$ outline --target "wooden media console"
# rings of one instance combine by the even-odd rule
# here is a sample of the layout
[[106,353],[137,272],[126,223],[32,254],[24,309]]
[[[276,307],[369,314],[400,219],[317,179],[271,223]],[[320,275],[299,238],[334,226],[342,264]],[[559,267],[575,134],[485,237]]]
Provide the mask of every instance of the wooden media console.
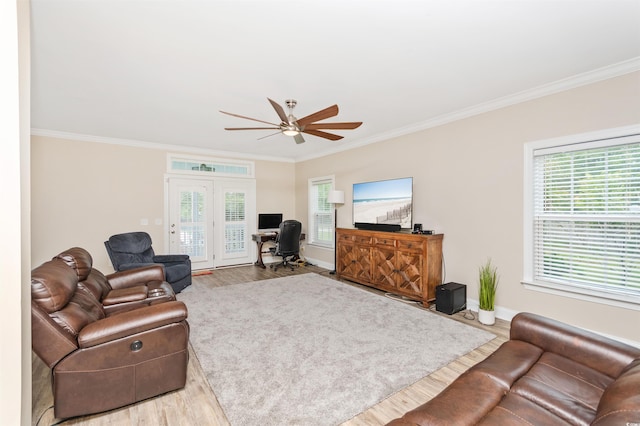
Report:
[[443,234],[430,235],[338,228],[336,232],[336,269],[338,277],[422,302],[425,307],[435,301],[435,287],[442,283],[442,248]]

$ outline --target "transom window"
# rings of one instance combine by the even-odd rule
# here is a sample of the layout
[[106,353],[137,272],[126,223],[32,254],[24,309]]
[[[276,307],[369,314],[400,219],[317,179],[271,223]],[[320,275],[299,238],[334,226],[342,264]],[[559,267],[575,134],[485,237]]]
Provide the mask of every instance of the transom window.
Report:
[[527,144],[527,163],[525,181],[525,283],[562,291],[589,296],[596,300],[612,300],[636,305],[640,310],[640,135],[633,127],[601,133]]
[[254,163],[250,161],[221,159],[202,157],[185,157],[173,154],[169,154],[167,168],[168,172],[173,173],[208,176],[250,177],[254,177]]

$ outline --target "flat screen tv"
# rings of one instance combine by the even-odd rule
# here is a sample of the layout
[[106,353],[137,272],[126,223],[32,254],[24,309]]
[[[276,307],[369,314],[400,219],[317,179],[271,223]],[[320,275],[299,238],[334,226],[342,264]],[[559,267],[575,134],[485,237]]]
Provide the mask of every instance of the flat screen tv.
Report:
[[279,226],[282,221],[283,217],[283,213],[259,213],[258,216],[258,230],[275,230],[279,229]]
[[413,181],[412,177],[394,179],[359,183],[353,184],[353,222],[356,227],[366,227],[370,225],[383,227],[400,225],[400,229],[412,229],[412,207],[413,197],[412,185]]

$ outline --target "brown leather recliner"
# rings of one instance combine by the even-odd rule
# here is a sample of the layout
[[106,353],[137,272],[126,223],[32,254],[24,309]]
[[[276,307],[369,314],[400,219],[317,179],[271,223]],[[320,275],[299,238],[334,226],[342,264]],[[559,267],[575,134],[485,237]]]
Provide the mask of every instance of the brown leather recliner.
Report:
[[640,349],[558,321],[531,313],[519,313],[512,320],[509,340],[487,358],[469,369],[434,398],[387,425],[392,426],[496,425],[578,425],[611,426],[640,424]]
[[[32,270],[32,347],[37,356],[51,368],[55,418],[66,418],[114,409],[170,391],[184,387],[186,381],[189,329],[186,306],[167,291],[161,268],[153,267],[113,274],[106,277],[91,266],[91,257],[84,249],[73,248]],[[152,296],[161,288],[165,293]],[[141,298],[143,292],[148,296]]]
[[92,294],[103,306],[105,313],[110,314],[115,312],[134,309],[142,306],[160,303],[172,300],[176,300],[174,291],[171,285],[165,281],[164,270],[161,265],[151,265],[126,271],[114,273],[106,276],[92,266],[92,258],[89,252],[82,248],[75,247],[65,251],[53,258],[62,260],[75,271],[78,277],[78,289]]

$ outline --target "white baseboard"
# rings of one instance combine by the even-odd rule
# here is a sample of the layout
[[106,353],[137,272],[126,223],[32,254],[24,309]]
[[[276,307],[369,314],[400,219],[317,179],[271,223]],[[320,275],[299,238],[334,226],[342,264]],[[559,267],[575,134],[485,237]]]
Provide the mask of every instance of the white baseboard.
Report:
[[329,270],[333,270],[334,268],[333,264],[315,259],[307,257],[304,258],[311,264],[322,268],[324,268]]
[[[511,321],[515,315],[519,313],[519,311],[512,310],[504,307],[496,306],[495,313],[496,311],[496,317],[504,320]],[[632,346],[640,348],[640,342],[612,335],[599,332],[594,330],[584,329],[586,330],[600,335],[626,344]],[[473,311],[478,311],[479,304],[478,300],[472,299],[467,299],[467,308]]]
[[[511,321],[515,315],[520,312],[513,310],[507,308],[496,306],[495,309],[496,318],[502,319],[507,321]],[[467,298],[467,308],[473,311],[478,311],[479,305],[479,301],[474,299]]]

